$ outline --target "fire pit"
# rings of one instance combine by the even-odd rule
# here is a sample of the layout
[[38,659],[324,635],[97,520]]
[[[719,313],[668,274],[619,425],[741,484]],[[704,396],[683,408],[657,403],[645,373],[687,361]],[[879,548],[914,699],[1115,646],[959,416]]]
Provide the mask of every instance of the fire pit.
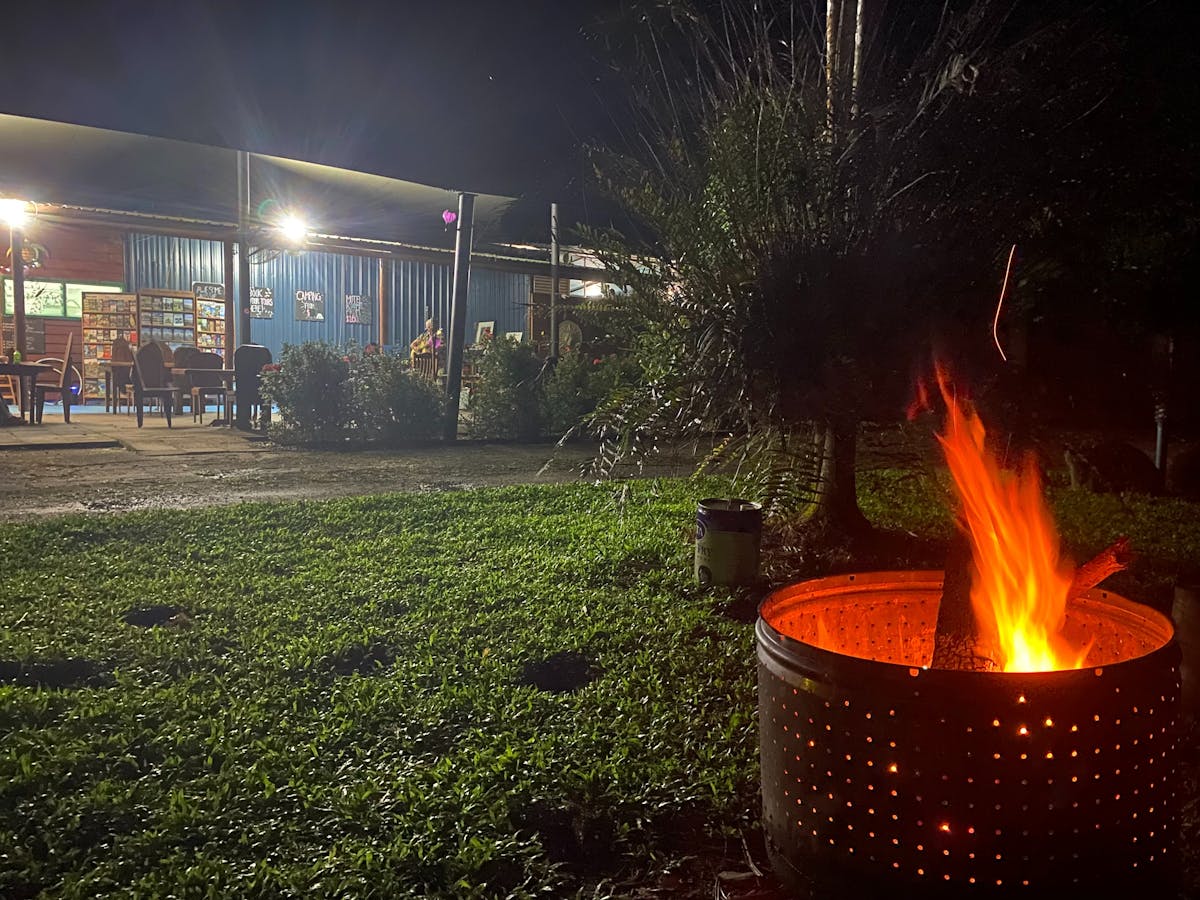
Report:
[[1180,656],[1168,618],[1105,590],[1092,589],[1068,602],[1061,635],[1087,651],[1081,668],[1036,672],[973,671],[931,668],[943,573],[914,571],[847,575],[796,584],[771,594],[763,603],[757,629],[764,825],[775,872],[796,891],[814,897],[974,896],[1073,897],[1086,888],[1109,897],[1117,886],[1161,886],[1171,881],[1177,815],[1172,786]]

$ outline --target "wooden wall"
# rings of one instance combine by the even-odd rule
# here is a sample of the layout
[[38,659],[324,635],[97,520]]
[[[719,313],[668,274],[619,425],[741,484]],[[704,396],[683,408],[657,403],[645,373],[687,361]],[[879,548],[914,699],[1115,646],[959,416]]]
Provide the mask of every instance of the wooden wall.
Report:
[[[81,224],[48,222],[32,218],[26,230],[26,244],[37,243],[45,248],[40,267],[26,271],[26,278],[31,279],[125,283],[124,250],[122,233],[117,230]],[[80,319],[44,318],[45,352],[29,354],[31,361],[44,357],[62,357],[68,334],[74,333],[72,356],[77,367],[81,361],[82,327]]]

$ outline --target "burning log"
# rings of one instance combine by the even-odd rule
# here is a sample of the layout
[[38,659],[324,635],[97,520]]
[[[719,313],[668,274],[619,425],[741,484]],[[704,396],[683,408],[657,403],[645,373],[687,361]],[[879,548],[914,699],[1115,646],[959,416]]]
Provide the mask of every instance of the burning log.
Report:
[[951,544],[946,565],[942,596],[939,604],[931,666],[935,668],[965,671],[997,671],[999,666],[983,647],[977,620],[970,599],[972,550],[967,536],[960,531]]
[[1122,536],[1099,554],[1079,567],[1076,571],[1068,596],[1072,598],[1080,596],[1112,575],[1127,568],[1132,556],[1128,537]]
[[[965,534],[960,533],[952,542],[947,560],[942,596],[939,604],[933,655],[930,665],[934,668],[964,671],[998,671],[1000,667],[995,658],[995,648],[984,646],[970,598],[971,546]],[[1068,599],[1078,597],[1129,565],[1131,556],[1129,539],[1123,536],[1077,569],[1068,594]]]

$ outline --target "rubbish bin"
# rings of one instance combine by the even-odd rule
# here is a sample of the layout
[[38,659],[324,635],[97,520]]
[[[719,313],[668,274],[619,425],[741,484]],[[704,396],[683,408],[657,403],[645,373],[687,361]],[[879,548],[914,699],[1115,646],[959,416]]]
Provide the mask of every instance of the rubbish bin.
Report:
[[752,584],[758,575],[760,541],[762,526],[762,504],[735,498],[729,499],[707,498],[698,503],[694,572],[701,586],[716,585],[738,586]]

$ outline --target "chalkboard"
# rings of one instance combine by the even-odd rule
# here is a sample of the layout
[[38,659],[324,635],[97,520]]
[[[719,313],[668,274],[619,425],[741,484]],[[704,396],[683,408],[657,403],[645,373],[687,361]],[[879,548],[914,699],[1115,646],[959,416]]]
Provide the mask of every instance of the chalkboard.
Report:
[[225,296],[223,284],[216,283],[194,282],[192,285],[192,293],[197,300],[223,300]]
[[345,295],[345,324],[372,324],[372,314],[370,301],[368,297],[360,295]]
[[321,322],[325,320],[325,300],[322,292],[314,290],[296,290],[295,295],[296,306],[295,311],[296,319],[304,321],[316,321]]
[[[26,354],[45,354],[45,324],[44,320],[26,316]],[[10,318],[5,318],[2,324],[2,332],[0,336],[5,356],[10,355],[16,344],[16,335],[15,322]]]
[[250,287],[250,318],[269,319],[273,318],[274,302],[273,289],[265,287]]

